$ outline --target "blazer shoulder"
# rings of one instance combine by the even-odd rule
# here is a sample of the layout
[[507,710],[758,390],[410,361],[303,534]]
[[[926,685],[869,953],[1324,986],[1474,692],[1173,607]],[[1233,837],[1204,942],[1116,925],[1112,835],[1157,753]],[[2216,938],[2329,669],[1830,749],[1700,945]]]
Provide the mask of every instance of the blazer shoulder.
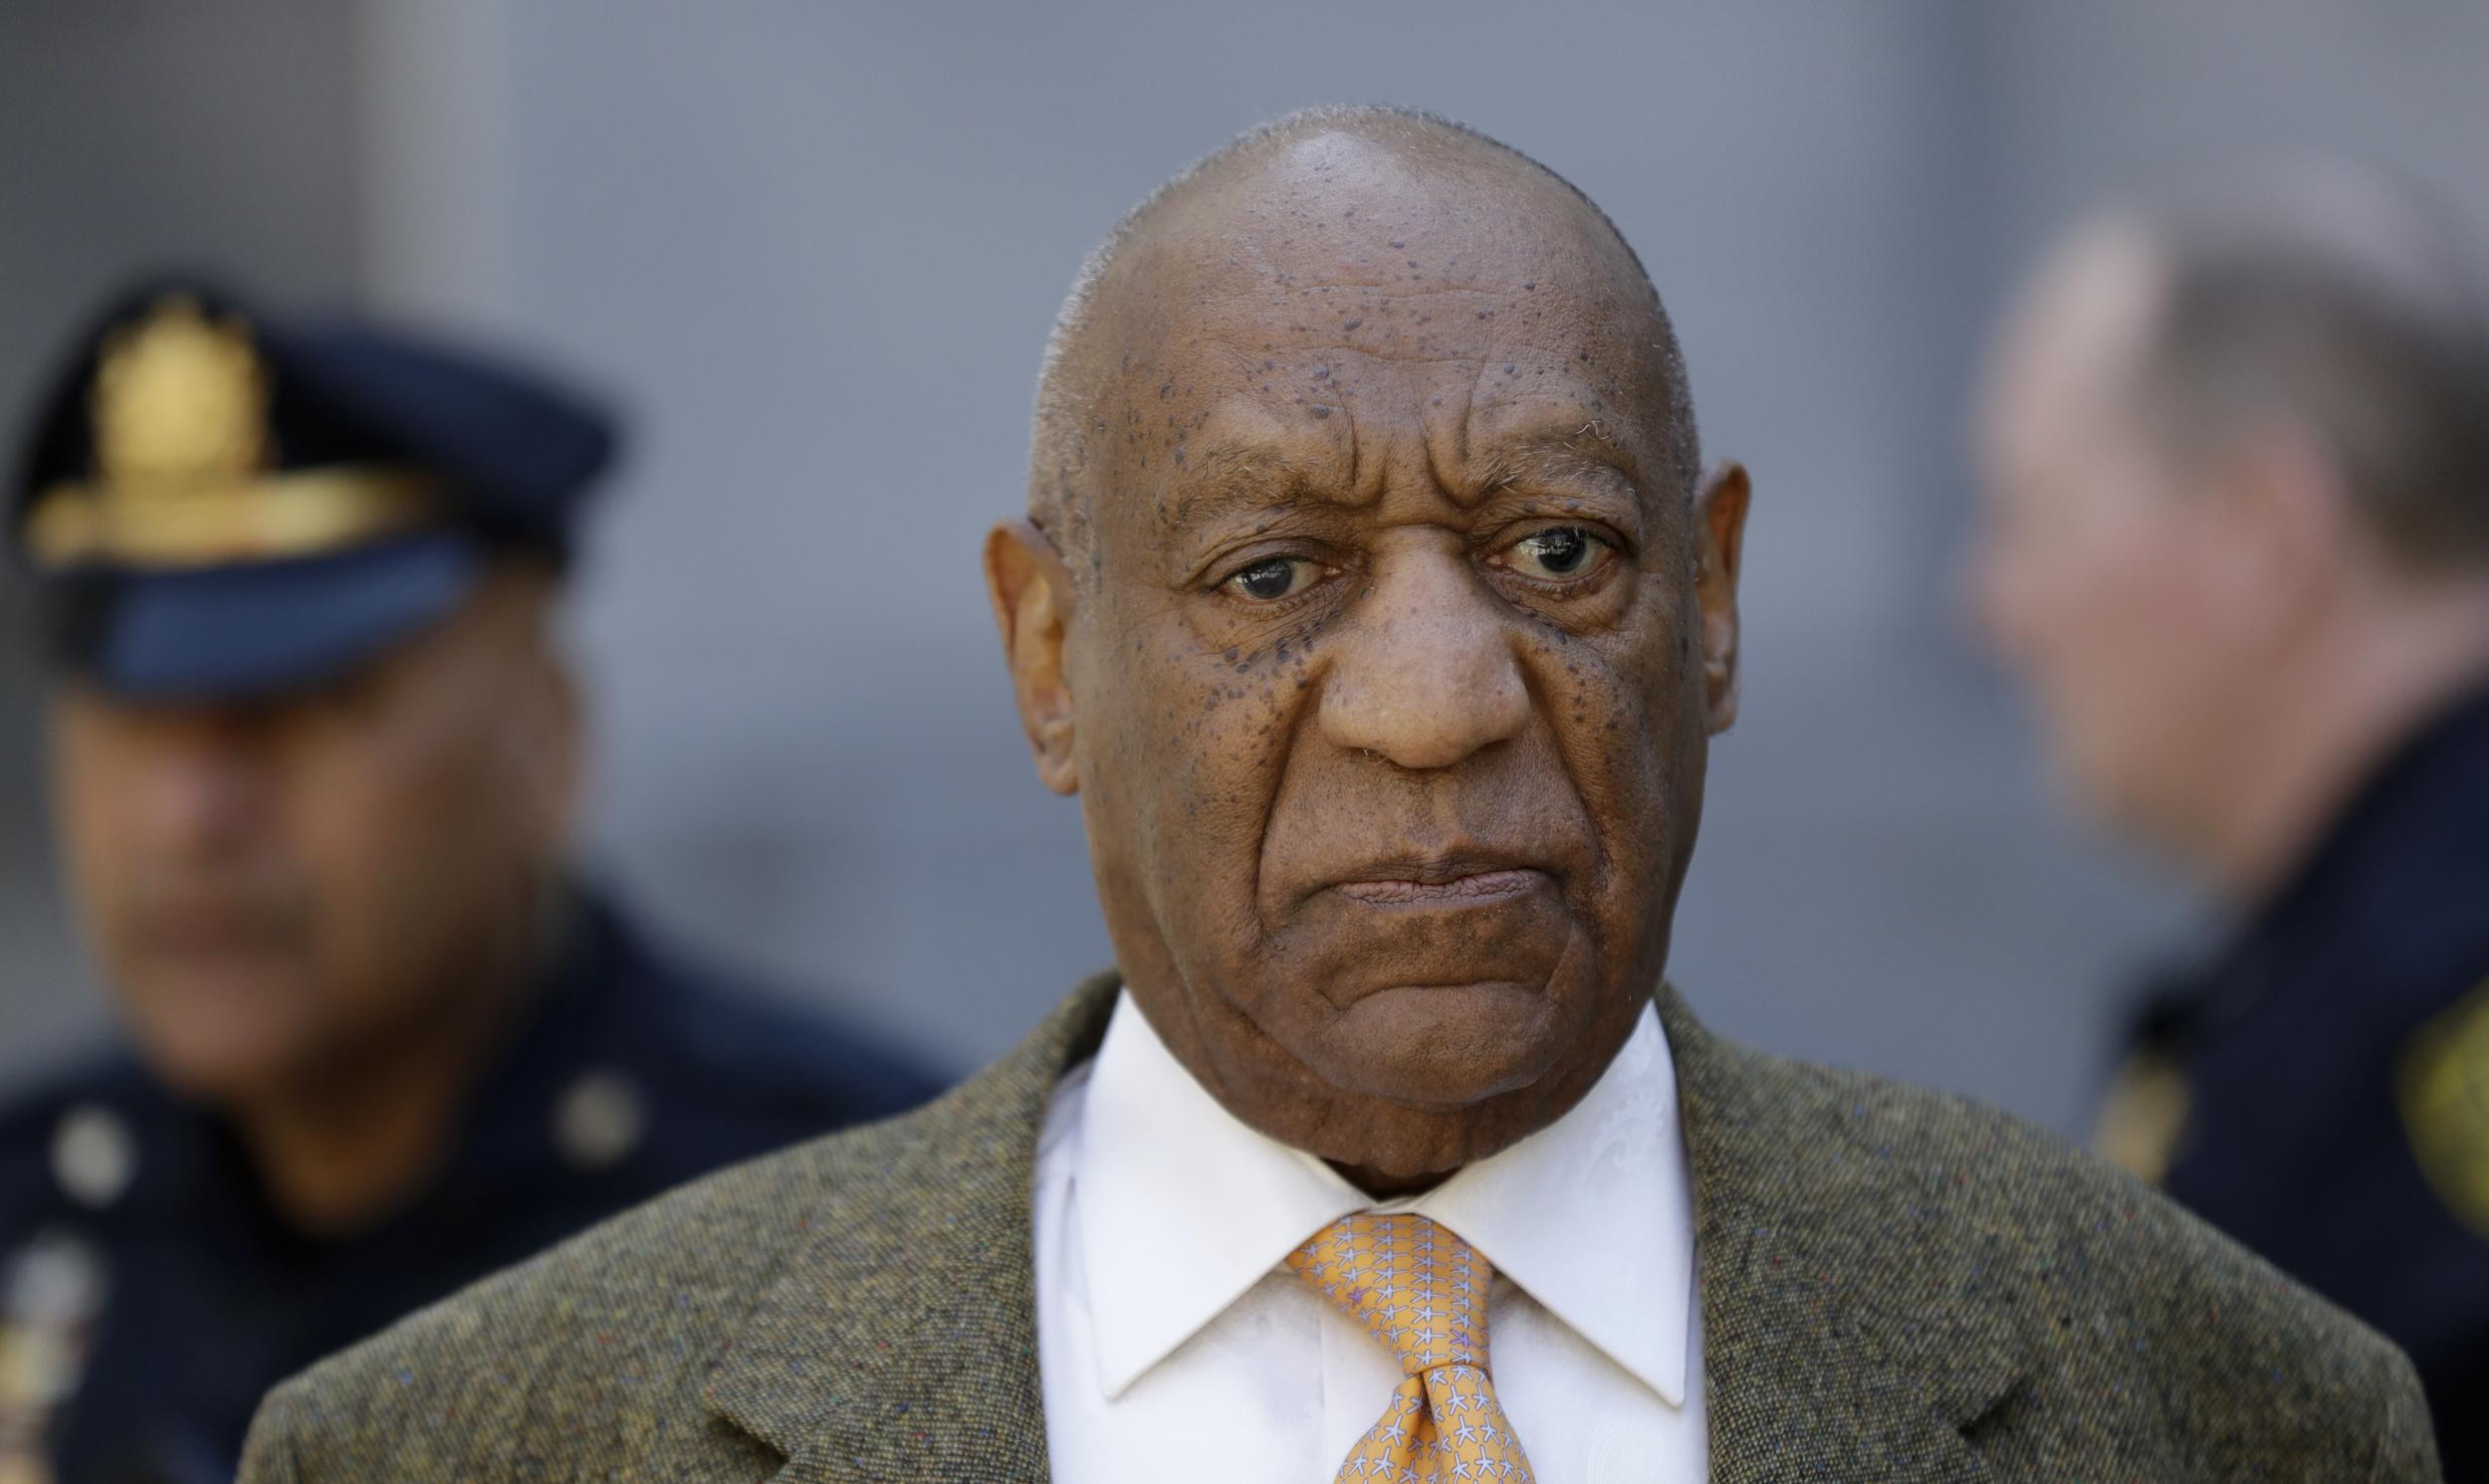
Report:
[[709,1426],[700,1391],[724,1340],[817,1221],[835,1219],[841,1194],[867,1185],[898,1157],[895,1146],[939,1134],[923,1125],[931,1110],[828,1137],[719,1171],[606,1221],[405,1319],[284,1383],[264,1401],[252,1425],[242,1478],[252,1481],[402,1479],[480,1481],[535,1479],[549,1460],[540,1452],[557,1439],[565,1465],[589,1473],[694,1447],[759,1445]]
[[[1891,1329],[1935,1369],[1963,1363],[1931,1352],[1977,1334],[2027,1378],[2023,1403],[2116,1394],[2132,1398],[2126,1425],[2153,1433],[2158,1457],[2250,1449],[2254,1457],[2200,1457],[2207,1477],[2248,1477],[2268,1451],[2295,1437],[2375,1479],[2436,1478],[2425,1404],[2409,1362],[2381,1337],[2164,1196],[2071,1142],[1982,1103],[1876,1075],[1788,1060],[1724,1043],[1704,1053],[1724,1057],[1745,1091],[1728,1111],[1787,1157],[1759,1178],[1778,1183],[1775,1205],[1791,1214],[1792,1240],[1829,1271],[1876,1271]],[[2262,1418],[2264,1436],[2242,1439],[2240,1418]]]

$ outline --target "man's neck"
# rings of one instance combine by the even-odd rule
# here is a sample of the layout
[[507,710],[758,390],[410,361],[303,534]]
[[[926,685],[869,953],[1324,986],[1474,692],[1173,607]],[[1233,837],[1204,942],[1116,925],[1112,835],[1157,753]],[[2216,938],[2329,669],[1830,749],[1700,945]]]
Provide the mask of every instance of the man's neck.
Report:
[[1364,1193],[1378,1200],[1387,1200],[1418,1195],[1439,1185],[1457,1171],[1442,1171],[1405,1175],[1393,1174],[1371,1166],[1353,1166],[1334,1161],[1325,1161],[1335,1171]]
[[2401,597],[2387,612],[2341,625],[2307,645],[2279,677],[2263,711],[2218,769],[2220,783],[2191,854],[2218,895],[2243,910],[2269,900],[2305,863],[2327,831],[2391,754],[2463,694],[2489,681],[2489,581]]

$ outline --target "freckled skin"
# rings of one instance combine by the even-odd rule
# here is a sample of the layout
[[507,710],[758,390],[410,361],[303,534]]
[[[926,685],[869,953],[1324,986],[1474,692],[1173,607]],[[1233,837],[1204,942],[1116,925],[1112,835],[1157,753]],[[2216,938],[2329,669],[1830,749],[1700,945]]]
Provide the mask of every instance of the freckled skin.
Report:
[[[1692,511],[1670,455],[1664,320],[1623,246],[1560,184],[1468,142],[1387,140],[1344,125],[1283,142],[1192,186],[1117,257],[1077,354],[1095,389],[1084,468],[1092,550],[1065,554],[1024,523],[1008,523],[989,540],[988,565],[1020,704],[1043,778],[1081,796],[1102,907],[1131,993],[1175,1055],[1232,1113],[1274,1139],[1320,1154],[1375,1190],[1420,1186],[1548,1125],[1580,1099],[1628,1036],[1664,966],[1674,905],[1697,827],[1708,736],[1734,716],[1735,574],[1747,483],[1732,464],[1709,475]],[[1376,901],[1427,873],[1479,883],[1474,901]]]

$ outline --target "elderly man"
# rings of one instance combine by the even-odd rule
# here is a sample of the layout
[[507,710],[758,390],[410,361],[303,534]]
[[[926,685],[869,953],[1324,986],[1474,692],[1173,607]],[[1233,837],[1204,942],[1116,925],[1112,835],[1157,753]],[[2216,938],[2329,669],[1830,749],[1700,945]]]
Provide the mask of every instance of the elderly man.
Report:
[[1142,203],[1090,261],[1060,320],[1039,391],[1028,522],[996,530],[986,560],[1018,708],[1042,780],[1081,799],[1118,971],[1083,986],[1012,1056],[927,1112],[707,1181],[487,1286],[276,1392],[255,1429],[252,1478],[998,1480],[2261,1478],[2433,1477],[2420,1400],[2391,1350],[2123,1178],[2001,1118],[1880,1082],[1777,1062],[1710,1037],[1659,977],[1699,809],[1706,741],[1735,711],[1742,470],[1700,472],[1686,380],[1662,307],[1631,250],[1577,190],[1504,146],[1426,114],[1343,108],[1299,114],[1245,135]]
[[0,1110],[0,1482],[155,1484],[231,1479],[258,1399],[283,1377],[487,1273],[698,1173],[922,1100],[932,1088],[859,1038],[778,1008],[646,937],[608,895],[572,879],[566,838],[586,749],[578,694],[552,630],[566,563],[611,439],[602,415],[566,390],[503,363],[381,328],[268,316],[185,281],[138,292],[80,342],[39,422],[14,492],[12,528],[52,615],[54,795],[73,888],[129,1045],[63,1072]]
[[2489,275],[2443,222],[2376,182],[2309,173],[2169,206],[2120,209],[2081,230],[2039,279],[2005,343],[1983,430],[1992,498],[1976,578],[1987,627],[2036,692],[2045,729],[2086,809],[2173,859],[2241,920],[2219,957],[2153,995],[2104,1124],[2103,1147],[2172,1195],[2408,1349],[2428,1388],[2450,1477],[2489,1480]]

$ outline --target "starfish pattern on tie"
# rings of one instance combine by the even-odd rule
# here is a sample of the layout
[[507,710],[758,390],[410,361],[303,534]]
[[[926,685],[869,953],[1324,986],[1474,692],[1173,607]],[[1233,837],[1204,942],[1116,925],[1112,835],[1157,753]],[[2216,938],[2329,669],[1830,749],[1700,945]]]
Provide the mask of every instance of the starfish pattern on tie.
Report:
[[1340,1484],[1378,1479],[1398,1484],[1446,1484],[1453,1480],[1528,1484],[1532,1477],[1523,1451],[1496,1398],[1487,1370],[1486,1299],[1492,1269],[1468,1243],[1428,1217],[1413,1213],[1367,1213],[1340,1218],[1287,1256],[1287,1267],[1361,1325],[1399,1360],[1405,1376],[1376,1424],[1361,1438],[1335,1475]]

